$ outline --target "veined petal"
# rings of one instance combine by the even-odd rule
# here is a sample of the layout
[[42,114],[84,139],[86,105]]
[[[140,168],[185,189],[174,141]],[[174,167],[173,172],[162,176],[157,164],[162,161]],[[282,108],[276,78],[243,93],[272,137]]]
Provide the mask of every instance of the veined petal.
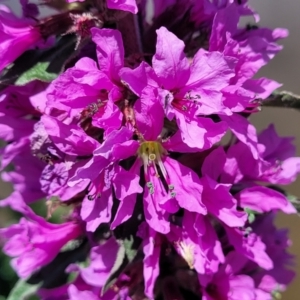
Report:
[[232,116],[220,116],[223,121],[227,123],[230,129],[242,143],[246,144],[250,149],[254,158],[254,159],[258,159],[260,154],[259,153],[256,131],[255,127],[251,124],[249,123],[247,119],[237,114],[233,114]]
[[158,83],[158,79],[157,76],[152,68],[146,62],[142,62],[138,67],[134,69],[128,68],[122,68],[119,73],[121,80],[125,82],[129,87],[137,96],[141,96],[143,89],[147,87],[145,86],[150,86],[154,88],[158,88],[159,87]]
[[219,91],[223,88],[229,85],[230,78],[235,75],[234,68],[235,64],[235,60],[231,58],[225,57],[222,53],[218,52],[208,52],[202,49],[200,49],[196,54],[191,65],[191,74],[186,86],[191,90],[199,88],[206,90],[210,90]]
[[235,198],[229,193],[230,185],[220,184],[207,177],[202,178],[202,182],[204,187],[203,194],[203,201],[207,208],[208,212],[216,216],[220,220],[226,224],[231,227],[243,227],[247,219],[247,213],[243,212],[237,210],[237,202]]
[[185,56],[184,51],[184,42],[179,39],[172,33],[168,31],[165,27],[161,27],[157,32],[157,37],[156,52],[153,58],[152,63],[155,72],[159,78],[159,81],[162,88],[170,90],[184,86],[188,79],[190,75],[190,68],[188,60]]
[[108,75],[109,78],[113,81],[119,81],[119,77],[118,72],[123,67],[124,63],[124,51],[122,38],[121,34],[118,30],[108,29],[104,29],[92,28],[91,30],[93,42],[97,45],[97,54],[99,66],[101,71]]
[[197,175],[190,169],[182,165],[175,160],[171,159],[167,157],[164,162],[164,164],[170,179],[170,183],[174,188],[174,198],[178,201],[179,206],[191,212],[195,212],[206,215],[207,211],[206,208],[201,199],[202,197],[202,192],[203,188]]
[[180,113],[176,113],[177,123],[181,131],[182,139],[189,147],[197,149],[204,150],[210,148],[214,144],[220,141],[225,134],[227,130],[227,126],[225,122],[220,122],[216,123],[212,120],[208,118],[203,118],[199,117],[189,118]]

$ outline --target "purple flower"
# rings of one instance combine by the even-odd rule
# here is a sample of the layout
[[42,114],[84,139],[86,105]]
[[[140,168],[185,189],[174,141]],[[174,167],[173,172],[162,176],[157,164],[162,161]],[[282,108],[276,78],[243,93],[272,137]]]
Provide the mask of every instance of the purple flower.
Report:
[[199,275],[199,280],[202,287],[203,299],[206,300],[216,300],[227,299],[231,300],[240,299],[254,300],[257,299],[254,287],[254,281],[250,276],[239,274],[241,268],[240,257],[234,252],[230,252],[226,257],[225,264],[222,265],[218,271],[218,272],[212,275]]
[[[233,205],[241,207],[245,209],[250,209],[260,213],[267,212],[274,210],[281,210],[287,213],[295,213],[295,210],[286,197],[277,191],[264,186],[259,186],[246,181],[243,187],[243,181],[241,181],[239,188],[240,191],[234,195],[235,200],[231,200]],[[229,167],[232,167],[230,157],[227,157],[223,149],[220,147],[210,153],[205,160],[202,168],[202,172],[209,175],[210,174],[216,178],[221,178],[221,182],[228,182],[229,178],[228,176],[222,172],[231,171]],[[234,209],[231,213],[241,217],[244,215]],[[213,165],[217,160],[219,165],[218,169],[213,167]],[[219,205],[214,205],[212,209],[216,209]],[[227,187],[228,185],[222,184],[218,184],[221,186]],[[225,195],[222,193],[222,199],[226,199]],[[229,185],[230,188],[234,188],[234,185]],[[208,208],[209,210],[209,205],[205,202],[204,202]],[[216,199],[216,194],[215,197],[209,197],[212,199]],[[223,205],[223,211],[227,207]],[[231,216],[230,221],[234,221]],[[235,181],[231,181],[231,183],[236,183]],[[243,151],[240,155],[244,155]],[[227,198],[229,193],[227,191]],[[244,144],[242,148],[244,150]],[[205,200],[205,193],[204,198]]]
[[38,16],[39,14],[39,10],[37,5],[33,3],[29,3],[29,0],[20,0],[20,4],[22,5],[23,16],[29,18],[33,18]]
[[166,117],[170,120],[176,119],[177,124],[181,133],[182,139],[190,148],[201,149],[201,150],[209,148],[215,143],[219,141],[225,133],[227,128],[224,122],[215,123],[209,118],[198,117],[198,115],[207,115],[220,113],[224,113],[225,108],[222,102],[222,94],[220,90],[228,85],[230,79],[233,75],[234,61],[218,52],[207,52],[201,49],[195,56],[191,64],[184,55],[184,43],[173,34],[163,27],[157,31],[157,38],[156,53],[153,58],[152,64],[153,71],[147,64],[143,63],[137,68],[133,70],[127,69],[121,70],[121,77],[137,95],[141,96],[143,88],[150,86],[158,89],[161,96],[160,102],[165,111]]
[[17,210],[27,214],[29,218],[22,218],[18,224],[11,225],[10,227],[1,229],[0,234],[3,239],[8,240],[3,249],[3,250],[7,255],[13,257],[12,264],[13,267],[20,277],[26,278],[38,269],[52,261],[64,245],[70,241],[77,238],[82,232],[80,226],[74,222],[66,222],[63,224],[52,224],[47,222],[42,218],[35,215],[29,208],[23,209],[25,206],[19,198],[18,201],[18,205],[14,198],[13,204]]
[[[116,193],[116,197],[122,202],[127,203],[133,203],[125,210],[129,210],[135,202],[134,198],[136,194],[142,192],[142,190],[138,183],[138,176],[127,171],[116,164],[121,158],[126,158],[128,155],[117,150],[124,144],[130,148],[130,143],[135,142],[129,140],[133,133],[124,127],[117,131],[112,131],[102,145],[94,150],[93,157],[83,166],[78,168],[74,176],[70,180],[68,185],[73,186],[79,183],[83,180],[89,179],[91,183],[88,196],[84,200],[82,204],[81,215],[83,219],[87,222],[87,231],[95,231],[99,224],[111,221],[112,195],[112,188],[114,187]],[[121,215],[117,212],[115,219],[120,220],[117,222],[123,222],[128,219],[131,215],[127,213]],[[113,225],[116,226],[121,223]]]
[[[136,148],[128,149],[128,156],[134,155],[137,151],[139,158],[134,164],[131,171],[139,175],[142,166],[145,180],[144,201],[144,209],[146,220],[151,227],[156,230],[163,233],[169,232],[169,223],[167,219],[170,214],[176,212],[180,207],[189,211],[206,214],[206,207],[201,203],[202,186],[199,179],[193,171],[167,156],[168,151],[185,151],[188,147],[183,143],[179,134],[176,134],[172,137],[164,139],[163,135],[163,112],[162,108],[157,100],[157,96],[154,89],[144,89],[141,98],[136,104],[136,127],[140,138],[140,142],[135,142]],[[155,110],[155,118],[151,112]],[[163,181],[167,184],[167,188],[163,185]],[[149,118],[152,114],[153,118]]]
[[291,245],[291,241],[287,238],[287,229],[278,229],[273,225],[275,216],[273,212],[264,216],[261,216],[253,225],[254,231],[261,236],[262,240],[266,245],[266,251],[274,263],[274,268],[270,270],[261,270],[253,277],[259,289],[267,293],[278,292],[284,291],[294,278],[296,273],[290,268],[294,266],[294,257],[287,252],[287,248]]
[[258,159],[253,158],[253,154],[245,144],[238,143],[230,147],[227,152],[228,157],[225,166],[225,174],[221,175],[224,182],[237,182],[254,179],[272,183],[288,184],[294,181],[299,171],[299,158],[295,156],[295,149],[291,142],[291,138],[279,138],[272,125],[258,136],[256,148],[258,153]]
[[[236,76],[231,78],[231,84],[239,86],[238,90],[232,87],[225,89],[225,97],[227,97],[226,103],[232,107],[236,111],[256,105],[251,103],[254,98],[253,91],[256,95],[256,98],[266,98],[274,90],[281,85],[271,80],[264,78],[257,80],[252,79],[253,75],[282,49],[282,46],[276,44],[276,41],[287,36],[287,31],[284,29],[277,29],[273,30],[265,28],[258,28],[254,27],[249,29],[238,29],[238,24],[241,13],[240,6],[232,4],[217,12],[212,27],[212,32],[209,45],[211,51],[221,51],[226,55],[234,57],[238,59],[235,69]],[[252,93],[252,100],[249,92],[250,90]],[[246,92],[248,89],[248,97]]]
[[52,115],[55,115],[59,110],[60,119],[66,122],[79,122],[84,123],[88,118],[92,118],[92,125],[105,129],[117,129],[121,126],[122,115],[115,103],[123,98],[124,87],[121,82],[117,72],[124,66],[124,51],[120,32],[116,30],[93,28],[91,31],[93,40],[97,46],[97,53],[99,69],[96,62],[87,57],[82,58],[76,63],[74,67],[70,68],[53,81],[49,88],[47,107],[52,110]]
[[154,288],[156,280],[159,275],[160,268],[159,265],[159,260],[161,249],[161,238],[160,234],[156,232],[150,227],[146,223],[142,223],[139,228],[138,234],[143,240],[143,251],[145,256],[143,262],[144,266],[143,267],[143,272],[145,284],[145,295],[152,299],[154,296]]
[[24,52],[37,44],[41,40],[41,36],[37,27],[35,27],[33,22],[27,19],[19,19],[4,6],[1,5],[0,10],[0,47],[2,55],[0,67],[0,71],[10,64]]
[[90,255],[90,262],[88,267],[79,267],[75,265],[69,266],[68,270],[74,272],[74,271],[79,272],[81,279],[87,284],[94,287],[98,287],[102,288],[105,284],[109,276],[115,262],[118,250],[120,246],[114,238],[111,238],[101,245],[97,246],[91,248]]
[[[224,166],[226,159],[225,153],[222,148],[218,148],[211,152],[206,158],[202,166],[202,174],[204,174],[203,178],[201,178],[204,187],[203,194],[203,202],[207,208],[210,213],[226,224],[231,227],[239,227],[244,225],[247,219],[247,214],[243,212],[237,210],[237,205],[238,203],[234,197],[230,193],[231,184],[223,184],[217,182],[219,177],[222,173],[222,166]],[[216,161],[218,164],[216,167]]]
[[255,233],[251,231],[251,228],[235,228],[225,227],[229,242],[233,246],[237,253],[238,253],[257,263],[261,267],[264,269],[269,270],[273,268],[273,262],[269,256],[266,252],[266,245],[262,241],[260,237]]
[[173,243],[177,252],[186,262],[190,269],[195,269],[198,274],[204,274],[213,273],[217,271],[219,263],[224,262],[224,255],[220,243],[217,238],[216,234],[209,221],[205,217],[186,211],[184,214],[181,226],[172,226],[171,231],[168,235],[168,239]]

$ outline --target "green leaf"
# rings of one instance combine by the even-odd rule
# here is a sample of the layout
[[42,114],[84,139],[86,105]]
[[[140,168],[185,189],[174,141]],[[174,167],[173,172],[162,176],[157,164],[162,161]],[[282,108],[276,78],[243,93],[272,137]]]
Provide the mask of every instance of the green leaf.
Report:
[[132,235],[131,234],[130,239],[126,239],[123,241],[123,245],[125,249],[125,251],[129,261],[132,261],[136,255],[137,254],[137,250],[134,247],[134,239]]
[[45,82],[50,82],[56,78],[58,74],[54,73],[51,73],[47,72],[47,68],[48,68],[50,63],[48,62],[38,62],[34,67],[25,72],[19,77],[15,83],[15,85],[24,85],[34,80],[39,80]]
[[0,73],[0,90],[2,90],[8,86],[13,84],[18,85],[24,85],[35,80],[40,80],[45,82],[49,82],[56,78],[64,69],[66,64],[79,52],[75,50],[76,40],[76,35],[67,35],[61,37],[57,40],[56,44],[49,48],[45,49],[28,50],[15,60],[12,65],[9,66]]
[[250,224],[254,222],[255,220],[255,215],[251,213],[249,214],[248,215],[248,221]]
[[255,221],[255,217],[258,213],[259,215],[259,213],[255,211],[248,208],[246,208],[244,209],[247,214],[248,214],[248,221],[250,224],[254,222]]
[[8,297],[7,300],[27,300],[36,293],[39,288],[42,285],[40,284],[32,285],[28,283],[24,280],[19,280],[14,287]]
[[300,199],[297,197],[293,195],[289,194],[286,195],[288,200],[289,200],[296,210],[299,216],[300,212]]

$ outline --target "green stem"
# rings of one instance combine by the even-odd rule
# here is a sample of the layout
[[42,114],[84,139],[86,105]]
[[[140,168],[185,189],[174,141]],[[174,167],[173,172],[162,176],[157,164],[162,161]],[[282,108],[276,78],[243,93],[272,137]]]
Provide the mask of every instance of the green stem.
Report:
[[270,95],[267,99],[262,102],[262,106],[275,107],[284,107],[289,108],[300,109],[300,95],[297,95],[287,91],[282,91],[280,92],[275,92]]

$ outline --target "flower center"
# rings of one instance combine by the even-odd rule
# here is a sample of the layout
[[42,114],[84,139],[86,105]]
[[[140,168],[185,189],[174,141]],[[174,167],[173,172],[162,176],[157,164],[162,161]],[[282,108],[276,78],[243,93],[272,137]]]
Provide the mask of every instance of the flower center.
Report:
[[168,154],[160,142],[156,141],[145,141],[141,143],[141,144],[138,150],[138,156],[142,159],[144,168],[144,172],[146,181],[146,185],[150,191],[150,195],[154,193],[154,186],[150,179],[150,168],[153,168],[155,172],[155,176],[159,178],[160,177],[159,173],[158,168],[166,181],[170,193],[172,197],[176,197],[175,196],[174,186],[170,182],[168,174],[163,162],[163,157]]
[[201,100],[201,96],[197,94],[190,94],[193,92],[189,91],[191,92],[187,92],[183,97],[177,96],[176,95],[177,92],[174,92],[174,98],[172,102],[171,103],[172,106],[178,110],[182,111],[186,111],[190,109],[192,106],[200,104],[199,103],[200,98]]

